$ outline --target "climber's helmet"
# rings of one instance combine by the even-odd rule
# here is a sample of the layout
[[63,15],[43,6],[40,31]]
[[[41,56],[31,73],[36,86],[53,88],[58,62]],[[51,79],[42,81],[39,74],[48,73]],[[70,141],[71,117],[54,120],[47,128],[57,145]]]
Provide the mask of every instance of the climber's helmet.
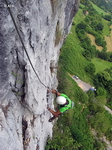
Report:
[[56,99],[56,102],[61,105],[64,105],[66,102],[66,98],[62,96],[58,96]]

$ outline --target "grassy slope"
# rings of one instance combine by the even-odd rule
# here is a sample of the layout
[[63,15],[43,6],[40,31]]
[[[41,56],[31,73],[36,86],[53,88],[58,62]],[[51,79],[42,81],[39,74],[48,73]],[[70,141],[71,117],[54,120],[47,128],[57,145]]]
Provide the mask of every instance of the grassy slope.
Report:
[[[59,141],[61,141],[61,139],[66,140],[66,136],[68,138],[67,141],[68,143],[70,136],[67,134],[64,135],[64,129],[66,130],[66,127],[69,127],[72,132],[71,132],[73,137],[76,141],[82,145],[81,150],[96,150],[92,147],[95,147],[93,138],[89,129],[89,125],[87,121],[87,115],[88,109],[86,105],[87,101],[88,101],[88,97],[78,86],[74,80],[72,80],[68,73],[79,76],[80,78],[88,83],[92,83],[92,79],[88,76],[84,70],[85,66],[89,63],[82,55],[83,48],[81,47],[75,31],[75,26],[72,26],[71,31],[66,40],[61,50],[61,53],[59,63],[58,74],[59,88],[58,86],[59,91],[68,95],[70,99],[74,101],[75,105],[74,109],[67,111],[63,116],[59,118],[55,131],[54,139],[56,140],[56,144],[60,145]],[[110,65],[111,67],[111,63],[106,62],[99,59],[94,59],[93,58],[92,63],[94,63],[96,67],[96,72],[102,71],[104,69]],[[84,15],[82,15],[82,11],[80,8],[74,20],[75,24],[77,24],[84,19]],[[60,139],[60,137],[60,131],[63,135]],[[64,150],[64,145],[61,144],[61,146]],[[74,141],[74,145],[78,145],[75,143]],[[51,143],[52,147],[53,143]],[[61,125],[62,129],[60,127]]]
[[107,15],[107,13],[105,12],[100,8],[93,3],[92,2],[90,3],[94,6],[92,7],[97,10],[99,14]]
[[[75,32],[75,26],[72,26],[71,31],[66,40],[64,45],[63,46],[61,56],[62,57],[67,59],[62,63],[65,65],[66,71],[73,75],[74,74],[80,77],[80,78],[88,83],[92,83],[92,79],[88,76],[84,70],[85,66],[89,63],[82,55],[81,52],[82,54],[83,49],[80,45],[80,43]],[[99,59],[95,58],[93,60],[92,58],[92,63],[95,65],[96,69],[96,73],[97,73],[106,69],[112,67],[112,63]],[[77,24],[84,19],[84,15],[82,15],[82,11],[80,8],[77,14],[74,19],[75,24]],[[71,82],[70,87],[66,86],[64,91],[69,94],[72,95],[70,91],[73,89],[72,86],[73,86],[72,83],[68,77],[67,81],[67,85],[69,85],[69,82]],[[105,19],[104,21],[105,25],[105,29],[104,34],[106,34],[108,33],[108,29]],[[78,94],[74,95],[74,99],[78,99],[80,97],[76,96]],[[76,94],[77,92],[77,86],[75,86],[74,89],[76,90]],[[78,93],[82,93],[81,91]],[[71,90],[69,90],[70,88]]]
[[[68,60],[69,61],[65,63],[69,64],[66,66],[68,66],[67,70],[73,75],[74,74],[78,76],[85,81],[88,81],[86,82],[91,83],[91,79],[89,78],[84,70],[84,68],[89,62],[83,57],[81,53],[83,50],[83,49],[80,45],[80,43],[75,32],[75,26],[72,26],[71,31],[66,40],[65,44],[63,46],[63,51],[66,51],[66,57]],[[95,66],[96,68],[96,72],[94,73],[99,73],[97,72],[102,71],[106,69],[107,68],[108,68],[112,67],[112,63],[99,59],[95,58],[92,61],[92,62]],[[83,21],[85,17],[84,16],[81,9],[80,8],[77,14],[74,19],[75,24],[77,24],[81,21],[79,20]],[[104,30],[103,32],[104,34],[105,35],[109,33],[109,28],[107,24],[108,22],[106,20],[102,19],[103,20]],[[100,7],[99,9],[101,13],[102,12],[104,12],[103,10],[101,11]]]
[[96,71],[95,73],[97,73],[101,71],[101,72],[107,68],[108,68],[112,67],[112,63],[110,62],[105,61],[101,59],[95,58],[93,60],[92,58],[92,63],[95,65]]
[[108,21],[107,21],[104,19],[102,19],[102,22],[104,26],[103,30],[103,34],[107,36],[110,34],[109,30]]
[[85,66],[89,63],[88,62],[85,58],[86,57],[83,57],[81,53],[82,53],[83,49],[82,48],[79,44],[79,42],[76,35],[75,31],[75,27],[73,25],[71,31],[71,32],[68,36],[63,47],[61,58],[62,57],[66,59],[63,62],[63,63],[66,69],[71,75],[75,75],[80,76],[78,77],[85,81],[89,81],[87,82],[91,83],[91,79],[89,78],[84,70]]
[[110,52],[108,51],[112,52],[112,25],[110,26],[111,30],[110,35],[109,36],[105,36],[105,40],[107,43],[107,51]]
[[[102,22],[104,26],[103,33],[104,37],[105,35],[105,40],[107,43],[107,51],[111,51],[112,53],[112,47],[111,49],[112,45],[112,30],[111,33],[109,32],[110,28],[108,24],[108,23],[109,22],[104,19],[102,19]],[[95,10],[96,8],[96,11],[100,14],[106,15],[109,14],[105,12],[100,8],[94,4],[92,2],[92,4],[94,8]],[[91,40],[93,41],[92,37]],[[107,36],[108,36],[108,37],[107,38]],[[99,50],[100,50],[100,49],[99,48]]]
[[75,17],[74,20],[76,24],[76,25],[82,21],[83,21],[85,17],[82,12],[82,9],[79,9],[78,12]]
[[[84,49],[80,46],[80,42],[76,34],[75,30],[75,26],[72,26],[71,31],[68,36],[62,49],[63,53],[62,52],[63,57],[66,57],[66,59],[64,63],[67,68],[66,68],[68,72],[72,75],[76,75],[83,80],[89,82],[87,83],[91,83],[91,78],[88,76],[87,75],[85,71],[84,70],[85,66],[89,63],[88,62],[85,58],[85,57],[82,56],[82,51],[84,51]],[[81,21],[83,21],[85,17],[84,16],[81,9],[80,8],[77,14],[74,19],[74,21],[76,25]]]

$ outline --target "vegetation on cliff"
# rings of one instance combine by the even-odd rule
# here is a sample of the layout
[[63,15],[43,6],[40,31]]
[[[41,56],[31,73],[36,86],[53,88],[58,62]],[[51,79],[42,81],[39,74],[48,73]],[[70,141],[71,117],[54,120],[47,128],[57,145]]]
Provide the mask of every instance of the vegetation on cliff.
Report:
[[[54,135],[51,141],[49,138],[46,148],[46,150],[50,150],[52,149],[59,150],[63,150],[67,149],[74,150],[80,149],[81,150],[101,150],[108,146],[102,137],[106,137],[107,141],[111,141],[112,137],[111,130],[112,119],[111,115],[102,106],[106,105],[112,109],[112,97],[111,99],[112,91],[112,52],[108,52],[108,46],[105,40],[105,35],[110,37],[111,31],[111,24],[110,13],[106,13],[100,8],[91,2],[89,1],[84,1],[80,6],[78,13],[74,19],[71,30],[62,48],[59,61],[58,74],[58,79],[59,83],[58,90],[63,93],[66,93],[75,103],[74,109],[70,110],[61,116],[58,120],[54,127]],[[86,93],[81,90],[78,86],[74,80],[68,74],[77,75],[81,79],[90,84],[96,87],[96,92],[90,91]],[[92,39],[87,35],[89,34],[93,35],[95,39],[95,44],[102,47],[102,50],[97,49],[95,45],[91,43]]]

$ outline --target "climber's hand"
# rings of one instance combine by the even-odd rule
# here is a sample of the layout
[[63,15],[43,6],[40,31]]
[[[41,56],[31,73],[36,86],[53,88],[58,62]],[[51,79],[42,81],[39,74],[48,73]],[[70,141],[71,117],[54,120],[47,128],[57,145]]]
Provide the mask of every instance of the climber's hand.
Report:
[[56,90],[52,89],[52,93],[56,94],[58,92]]
[[58,92],[56,90],[52,89],[47,89],[47,93],[51,93],[49,92],[56,94]]
[[49,109],[51,108],[47,107],[48,110],[51,110]]
[[47,89],[47,93],[50,93],[52,91],[49,89]]

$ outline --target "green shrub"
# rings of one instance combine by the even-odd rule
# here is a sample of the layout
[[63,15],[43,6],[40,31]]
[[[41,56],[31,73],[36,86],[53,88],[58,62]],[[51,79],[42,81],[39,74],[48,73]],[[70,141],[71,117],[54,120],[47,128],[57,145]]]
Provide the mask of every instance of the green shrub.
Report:
[[84,29],[85,31],[86,27],[86,25],[83,21],[77,25],[77,28],[80,29]]
[[[67,150],[67,149],[71,150],[75,149],[74,150],[79,148],[80,146],[81,148],[81,144],[75,140],[72,136],[71,132],[69,128],[66,124],[59,124],[59,122],[56,126],[55,124],[54,135],[52,139],[48,138],[47,143],[45,150],[51,150],[49,149],[60,150]],[[65,121],[65,119],[63,118],[64,120],[62,121]]]
[[105,60],[109,60],[109,56],[108,53],[101,51],[103,52],[99,52],[98,57]]
[[75,22],[73,20],[72,25],[75,26]]
[[93,60],[92,59],[92,56],[90,51],[86,50],[82,52],[82,55],[89,61]]
[[111,21],[112,18],[111,15],[105,15],[104,18],[105,20],[110,21]]
[[98,96],[104,96],[106,99],[106,93],[107,93],[105,89],[101,87],[99,87],[96,92]]
[[95,72],[95,65],[93,63],[89,63],[85,68],[85,71],[91,75],[93,75]]
[[95,30],[98,31],[98,30],[102,31],[104,27],[105,26],[101,23],[99,23],[95,26]]

